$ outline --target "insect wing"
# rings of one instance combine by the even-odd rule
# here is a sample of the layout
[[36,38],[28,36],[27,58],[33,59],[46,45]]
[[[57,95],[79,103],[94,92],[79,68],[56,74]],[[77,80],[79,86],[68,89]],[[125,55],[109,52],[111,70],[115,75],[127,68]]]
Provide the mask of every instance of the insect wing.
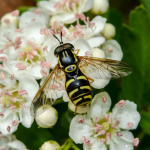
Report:
[[79,67],[84,74],[89,77],[94,79],[111,79],[109,78],[115,79],[123,77],[128,75],[132,73],[132,69],[129,65],[125,63],[120,61],[107,59],[101,58],[90,57],[78,56],[79,62]]
[[63,89],[65,81],[64,74],[58,66],[56,66],[48,76],[45,80],[37,93],[34,98],[31,105],[30,110],[31,116],[35,117],[41,114],[50,107],[48,106],[51,105],[55,102],[56,98],[57,99],[61,96],[57,95],[58,91]]

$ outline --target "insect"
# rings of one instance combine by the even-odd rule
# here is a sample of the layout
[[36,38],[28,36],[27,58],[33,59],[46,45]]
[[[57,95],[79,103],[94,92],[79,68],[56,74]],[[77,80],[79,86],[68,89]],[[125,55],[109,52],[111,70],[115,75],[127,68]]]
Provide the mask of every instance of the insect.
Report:
[[69,97],[73,103],[76,107],[76,111],[78,106],[82,106],[83,107],[90,103],[92,99],[92,90],[90,85],[94,80],[91,78],[102,79],[106,79],[115,78],[115,79],[129,75],[132,71],[131,67],[127,64],[123,62],[119,61],[101,58],[91,57],[82,56],[78,56],[79,50],[75,50],[73,45],[69,43],[63,43],[62,40],[62,32],[61,34],[61,43],[59,40],[54,34],[54,37],[59,41],[60,45],[60,46],[57,47],[54,52],[55,55],[58,59],[58,63],[48,76],[33,99],[30,109],[31,115],[34,117],[39,115],[45,111],[48,107],[48,105],[52,105],[55,101],[57,98],[58,100],[57,92],[60,90],[57,87],[65,86],[65,89]]

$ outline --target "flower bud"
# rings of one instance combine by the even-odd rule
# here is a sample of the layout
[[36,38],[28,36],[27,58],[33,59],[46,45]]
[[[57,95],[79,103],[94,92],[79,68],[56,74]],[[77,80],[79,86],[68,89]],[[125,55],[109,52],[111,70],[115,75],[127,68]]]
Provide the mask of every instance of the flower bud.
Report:
[[109,7],[109,3],[108,0],[94,0],[93,6],[91,10],[93,14],[97,14],[95,15],[99,14],[103,14],[106,13]]
[[7,28],[11,25],[12,25],[16,27],[18,22],[18,16],[14,16],[10,13],[8,13],[4,15],[1,19],[1,27],[3,28]]
[[93,50],[92,57],[103,58],[105,58],[105,52],[102,50],[98,48],[93,48]]
[[106,24],[102,32],[101,32],[106,39],[109,40],[107,39],[112,39],[115,35],[116,34],[116,30],[114,26],[112,24],[108,23],[106,23]]
[[[89,109],[89,105],[85,106],[78,106],[77,109],[77,113],[86,113]],[[69,101],[68,104],[69,111],[70,110],[72,111],[75,112],[75,107],[73,103],[71,102],[73,101]]]
[[40,150],[61,150],[61,148],[59,144],[56,142],[51,140],[46,142],[41,146]]
[[[39,126],[40,127],[45,128],[49,128],[55,125],[57,121],[58,117],[58,113],[55,108],[54,108],[50,106],[48,106],[49,108],[40,115],[35,118],[36,121]],[[42,109],[42,107],[38,108],[41,109]]]

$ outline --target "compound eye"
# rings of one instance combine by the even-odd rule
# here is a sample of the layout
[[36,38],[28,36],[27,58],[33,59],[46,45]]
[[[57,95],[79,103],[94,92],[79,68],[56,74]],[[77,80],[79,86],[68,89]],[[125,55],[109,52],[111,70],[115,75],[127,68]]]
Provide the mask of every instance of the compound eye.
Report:
[[74,49],[74,46],[73,45],[69,43],[66,43],[62,46],[66,49]]

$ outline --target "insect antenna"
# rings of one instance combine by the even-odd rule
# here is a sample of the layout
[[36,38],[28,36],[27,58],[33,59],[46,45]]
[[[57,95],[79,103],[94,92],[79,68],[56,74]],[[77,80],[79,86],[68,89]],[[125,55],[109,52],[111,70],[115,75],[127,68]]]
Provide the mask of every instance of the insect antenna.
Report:
[[53,34],[54,37],[59,41],[60,45],[63,44],[62,39],[62,30],[61,33],[61,41]]
[[53,35],[59,42],[61,44],[60,40],[53,34]]
[[61,42],[59,43],[63,44],[62,39],[62,30],[61,32]]

